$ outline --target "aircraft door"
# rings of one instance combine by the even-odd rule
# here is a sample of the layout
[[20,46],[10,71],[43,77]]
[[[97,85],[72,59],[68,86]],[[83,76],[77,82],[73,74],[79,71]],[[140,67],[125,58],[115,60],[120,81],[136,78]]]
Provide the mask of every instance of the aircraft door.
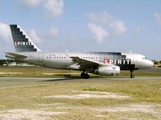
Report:
[[132,55],[132,62],[133,64],[137,64],[138,60],[138,59],[137,55]]
[[43,53],[39,53],[38,56],[38,62],[42,63],[43,61]]

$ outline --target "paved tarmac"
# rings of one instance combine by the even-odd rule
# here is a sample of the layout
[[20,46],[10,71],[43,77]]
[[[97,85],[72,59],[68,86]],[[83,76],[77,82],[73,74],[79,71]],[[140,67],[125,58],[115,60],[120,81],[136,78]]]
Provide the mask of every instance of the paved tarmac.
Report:
[[0,77],[0,89],[7,88],[15,87],[26,86],[34,85],[45,84],[50,84],[60,82],[81,82],[79,81],[86,82],[88,81],[93,82],[105,81],[112,80],[119,80],[117,81],[125,80],[129,81],[144,80],[161,80],[161,76],[157,77],[137,77],[133,78],[125,77],[121,77],[117,76],[119,77],[98,77],[94,78],[84,79],[77,77],[78,78],[74,77],[54,77],[56,78],[50,77]]

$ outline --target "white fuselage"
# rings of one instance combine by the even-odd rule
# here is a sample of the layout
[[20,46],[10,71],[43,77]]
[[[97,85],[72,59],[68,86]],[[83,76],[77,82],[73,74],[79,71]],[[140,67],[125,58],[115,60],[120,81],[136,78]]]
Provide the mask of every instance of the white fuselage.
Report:
[[22,58],[15,57],[10,55],[7,55],[7,57],[22,61],[28,63],[30,63],[46,67],[54,68],[59,69],[68,69],[81,70],[77,64],[75,64],[75,63],[70,56],[77,56],[84,59],[100,62],[105,64],[106,59],[108,63],[113,64],[119,66],[121,70],[129,70],[134,69],[132,70],[144,69],[149,68],[153,66],[153,62],[149,60],[144,56],[140,54],[130,53],[121,53],[121,56],[119,53],[115,53],[97,52],[75,52],[71,53],[67,52],[63,53],[51,52],[21,52],[18,54],[27,55],[28,57],[26,59]]

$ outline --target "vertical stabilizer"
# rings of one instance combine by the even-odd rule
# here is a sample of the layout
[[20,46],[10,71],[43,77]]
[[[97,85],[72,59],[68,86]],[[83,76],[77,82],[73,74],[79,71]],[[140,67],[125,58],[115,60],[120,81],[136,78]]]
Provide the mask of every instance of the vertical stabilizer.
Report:
[[19,26],[15,24],[16,25],[10,25],[10,27],[12,35],[14,45],[16,52],[36,52],[41,51],[31,40],[26,34],[20,27],[21,26]]

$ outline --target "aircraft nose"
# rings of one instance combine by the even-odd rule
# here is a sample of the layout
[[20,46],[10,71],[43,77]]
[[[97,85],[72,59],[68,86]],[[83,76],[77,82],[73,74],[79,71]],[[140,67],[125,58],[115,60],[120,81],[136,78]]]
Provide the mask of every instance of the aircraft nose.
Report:
[[154,63],[153,62],[149,60],[149,64],[148,62],[149,67],[153,67],[154,65]]

